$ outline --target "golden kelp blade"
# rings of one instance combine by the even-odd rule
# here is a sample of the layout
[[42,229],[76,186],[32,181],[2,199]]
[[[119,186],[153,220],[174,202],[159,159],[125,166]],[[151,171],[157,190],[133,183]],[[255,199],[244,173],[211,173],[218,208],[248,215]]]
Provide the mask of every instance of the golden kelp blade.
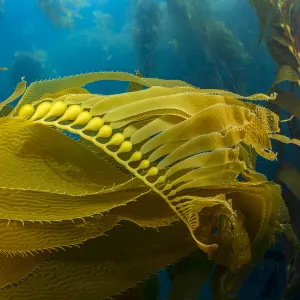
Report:
[[285,109],[287,111],[293,116],[300,118],[300,102],[298,98],[292,93],[288,91],[280,91],[278,92],[278,96],[276,99],[273,103],[278,105]]
[[[236,216],[232,217],[224,212],[216,210],[213,208],[204,212],[199,214],[200,226],[197,232],[199,237],[215,243],[219,244],[218,250],[213,253],[211,258],[219,264],[228,268],[232,271],[237,272],[241,266],[250,261],[256,263],[263,255],[272,242],[274,233],[282,231],[281,224],[285,223],[285,218],[279,213],[279,209],[285,205],[280,193],[280,187],[272,183],[266,182],[237,182],[231,186],[224,186],[214,187],[210,189],[206,188],[202,190],[194,191],[193,194],[204,197],[212,196],[215,193],[224,193],[231,202],[236,212]],[[219,232],[224,230],[223,234],[213,235],[208,233],[213,231],[217,227]],[[249,252],[251,246],[251,256]]]
[[23,77],[22,80],[20,83],[19,82],[15,90],[11,96],[6,99],[2,102],[0,104],[0,111],[8,104],[16,99],[24,93],[26,89],[26,80],[25,82]]
[[96,72],[94,73],[89,73],[71,76],[66,77],[57,79],[40,81],[32,83],[16,107],[12,114],[13,116],[17,112],[21,105],[31,103],[36,100],[40,98],[44,95],[48,93],[56,93],[63,90],[73,88],[78,88],[90,83],[97,81],[104,80],[113,80],[133,82],[140,84],[147,87],[154,86],[163,86],[167,87],[182,86],[192,86],[180,80],[167,80],[152,78],[141,78],[137,76],[127,73],[119,72]]
[[149,227],[158,229],[162,227],[169,226],[179,218],[176,215],[158,195],[152,193],[141,196],[135,201],[131,202],[124,206],[117,207],[112,209],[108,212],[83,219],[84,218],[70,221],[52,222],[36,222],[32,223],[30,222],[10,221],[9,223],[5,220],[0,220],[0,234],[1,238],[0,251],[8,256],[16,254],[27,255],[35,255],[35,253],[46,252],[71,246],[80,244],[89,239],[97,237],[106,233],[121,221],[125,219],[145,228]]
[[[6,200],[1,202],[1,207],[3,210],[1,214],[1,218],[8,220],[14,220],[22,222],[41,221],[47,222],[78,219],[92,216],[114,208],[115,206],[124,205],[129,202],[134,200],[145,192],[139,189],[135,190],[129,187],[127,191],[126,190],[107,193],[82,196],[73,196],[62,194],[58,194],[46,192],[18,189],[12,189],[0,188],[0,198]],[[10,207],[15,210],[10,211],[6,204],[11,203]],[[45,214],[45,207],[49,207],[48,211]],[[28,211],[28,207],[31,207],[31,211]]]
[[[155,227],[166,226],[178,218],[166,209],[167,217],[162,218],[163,206],[168,206],[159,200],[157,195],[152,195],[151,201],[152,206],[142,206],[150,203],[144,195],[140,200],[142,205],[135,209],[139,202],[135,202],[132,209],[127,205],[117,210],[116,206],[125,204],[127,200],[131,201],[144,194],[144,188],[137,182],[111,166],[73,140],[49,128],[23,120],[6,118],[0,121],[1,133],[1,162],[4,169],[4,174],[1,178],[1,190],[2,220],[0,229],[2,240],[0,251],[4,253],[15,252],[23,253],[69,246],[81,243],[87,239],[99,236],[113,227],[121,220],[129,220],[143,226],[150,226]],[[103,213],[107,210],[111,210],[109,215],[99,216],[92,216],[96,213]],[[39,144],[31,143],[31,138],[38,140]],[[49,146],[49,140],[52,140],[53,144]],[[11,210],[13,204],[18,204]],[[34,224],[28,221],[36,221]],[[14,145],[10,144],[13,139]],[[107,174],[102,173],[105,169]],[[85,157],[84,161],[80,157]],[[27,207],[31,207],[30,212]],[[160,213],[160,217],[155,216]]]
[[74,88],[69,88],[61,90],[55,93],[49,93],[45,94],[39,99],[32,102],[32,104],[36,105],[37,104],[42,102],[45,100],[50,100],[48,99],[54,100],[63,96],[69,96],[70,94],[75,95],[79,94],[82,95],[91,94],[85,89],[80,87],[76,87]]
[[229,196],[232,200],[234,207],[243,213],[245,218],[244,225],[247,231],[253,251],[252,252],[253,258],[263,255],[264,251],[266,251],[270,244],[265,244],[266,240],[271,241],[273,232],[280,231],[280,225],[283,221],[282,216],[278,213],[281,207],[285,207],[285,204],[281,196],[280,186],[272,183],[265,182],[259,185],[255,185],[251,187],[244,186],[237,187],[235,191],[230,192]]
[[229,91],[214,89],[199,89],[199,93],[202,93],[208,95],[215,95],[228,96],[236,99],[245,100],[252,100],[252,101],[256,100],[263,101],[268,101],[273,100],[277,97],[276,93],[274,93],[269,96],[261,93],[255,94],[248,96],[243,96]]
[[89,94],[89,92],[85,89],[79,87],[77,88],[68,88],[60,91],[56,93],[51,93],[45,94],[39,99],[41,100],[45,100],[43,99],[50,98],[55,99],[64,95],[73,94]]
[[273,86],[275,86],[282,82],[287,81],[295,82],[299,82],[300,79],[297,70],[293,69],[291,66],[287,65],[281,65],[277,71],[275,79],[273,83]]
[[0,144],[1,162],[3,173],[0,179],[1,211],[1,218],[10,220],[31,221],[52,221],[69,220],[88,216],[108,210],[116,206],[133,200],[148,190],[140,181],[122,173],[106,162],[102,160],[86,148],[80,145],[74,140],[50,128],[24,120],[8,118],[1,118],[0,122],[1,134]]
[[[171,96],[177,94],[177,98],[182,96],[180,94],[187,93],[194,93],[200,90],[190,87],[178,87],[174,88],[158,86],[153,86],[151,88],[134,92],[110,95],[109,95],[104,99],[99,98],[99,101],[94,103],[95,104],[89,108],[92,108],[91,112],[95,115],[102,115],[111,111],[117,109],[126,105],[130,105],[133,107],[148,110],[153,101],[159,102],[162,100],[167,101],[173,98],[166,98],[166,96]],[[71,105],[70,100],[72,99],[71,97],[67,100],[62,100]],[[157,110],[157,104],[154,104],[154,106]],[[122,118],[120,114],[118,114],[119,119]],[[128,113],[128,106],[125,113]],[[139,101],[141,103],[135,103]],[[124,115],[123,118],[126,118]]]
[[277,134],[270,134],[270,138],[273,139],[274,139],[286,144],[294,144],[298,146],[300,146],[300,140],[298,139],[294,139],[296,138],[291,139],[283,135]]
[[99,215],[93,217],[74,221],[48,222],[27,222],[23,223],[19,221],[10,221],[9,223],[5,220],[0,220],[0,235],[3,240],[0,246],[0,252],[4,254],[8,257],[12,255],[19,256],[34,256],[38,253],[45,253],[54,252],[58,249],[62,249],[82,243],[89,239],[100,236],[115,226],[119,221],[118,216],[114,213],[109,214]]
[[72,299],[76,300],[89,299],[105,299],[133,286],[138,282],[144,280],[155,272],[180,259],[195,249],[195,245],[190,238],[184,225],[180,222],[176,222],[171,226],[162,228],[158,231],[154,229],[144,229],[129,222],[125,222],[111,230],[107,236],[89,240],[78,248],[68,249],[52,255],[50,259],[21,284],[0,291],[0,300],[8,300],[12,299],[21,300],[51,300],[55,299],[59,300]]

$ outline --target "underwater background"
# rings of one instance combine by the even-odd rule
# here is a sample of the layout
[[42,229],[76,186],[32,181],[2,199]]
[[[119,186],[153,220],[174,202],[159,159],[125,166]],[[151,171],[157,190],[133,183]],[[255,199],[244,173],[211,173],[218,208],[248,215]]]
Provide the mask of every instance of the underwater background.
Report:
[[[28,85],[35,81],[88,72],[109,71],[118,71],[134,73],[138,70],[143,76],[168,79],[179,79],[201,88],[212,88],[228,90],[243,95],[269,92],[273,85],[279,65],[270,52],[265,40],[259,42],[260,28],[257,13],[253,6],[254,1],[242,0],[92,0],[0,0],[0,65],[9,69],[5,72],[0,72],[0,99],[5,99],[11,94],[23,75]],[[267,251],[262,262],[255,267],[247,279],[243,281],[237,293],[225,299],[256,299],[300,299],[300,266],[298,250],[291,250],[286,239],[282,236],[273,248]],[[300,160],[299,149],[294,145],[280,146],[274,143],[275,150],[279,151],[278,160],[270,162],[258,157],[257,170],[266,175],[269,180],[283,185],[283,197],[290,211],[291,221],[295,232],[299,237],[299,220],[300,210],[299,187],[289,188],[291,177],[294,185],[300,184]],[[127,83],[105,81],[90,84],[89,91],[96,93],[111,94],[121,92],[127,87]],[[166,270],[160,270],[159,275],[159,300],[167,299],[171,288],[171,282]],[[299,120],[282,123],[283,132],[289,136],[300,139]],[[210,284],[211,275],[200,292],[199,299],[214,299]],[[299,96],[299,88],[286,81],[280,85]],[[294,173],[288,180],[281,180],[277,173],[284,169]],[[290,115],[288,111],[281,109],[281,119],[287,119]],[[291,280],[289,271],[291,266],[295,269]],[[293,279],[293,291],[286,292]],[[296,31],[295,36],[300,39],[300,31]],[[271,3],[275,1],[260,0]]]

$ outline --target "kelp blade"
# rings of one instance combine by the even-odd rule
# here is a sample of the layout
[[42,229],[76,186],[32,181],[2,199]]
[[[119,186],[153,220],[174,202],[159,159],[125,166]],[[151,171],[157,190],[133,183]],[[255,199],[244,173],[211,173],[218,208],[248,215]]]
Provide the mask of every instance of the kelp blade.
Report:
[[161,228],[159,232],[154,229],[144,229],[130,222],[125,222],[110,231],[108,235],[88,241],[79,248],[74,248],[55,254],[20,285],[13,286],[0,291],[0,299],[5,300],[38,300],[42,299],[47,300],[55,299],[60,300],[105,299],[133,286],[138,282],[144,280],[159,269],[163,268],[186,255],[196,248],[183,224],[179,222],[174,223],[173,226]]

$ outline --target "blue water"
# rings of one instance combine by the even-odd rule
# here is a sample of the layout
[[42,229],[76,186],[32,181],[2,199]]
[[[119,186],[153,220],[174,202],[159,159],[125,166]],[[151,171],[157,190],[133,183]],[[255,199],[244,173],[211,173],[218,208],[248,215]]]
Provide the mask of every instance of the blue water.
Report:
[[[24,51],[33,53],[36,49],[44,51],[46,59],[42,77],[46,78],[78,73],[105,70],[116,70],[132,72],[141,68],[132,33],[135,1],[131,0],[105,1],[90,1],[90,6],[80,10],[81,19],[75,18],[75,30],[73,31],[55,25],[45,15],[38,6],[36,0],[21,1],[17,0],[10,0],[5,3],[5,12],[0,18],[0,31],[1,49],[0,64],[10,67],[17,52]],[[233,1],[219,1],[220,6],[216,0],[215,18],[223,22],[240,40],[245,46],[251,58],[251,63],[244,72],[246,84],[250,93],[266,91],[272,82],[275,68],[274,64],[268,53],[262,48],[257,48],[257,21],[254,13],[246,0],[241,0],[238,5]],[[149,75],[157,77],[182,79],[201,87],[216,87],[215,82],[208,81],[214,71],[206,62],[205,57],[195,50],[190,49],[190,56],[195,58],[194,62],[183,58],[180,53],[174,52],[170,44],[171,36],[158,38],[156,64],[156,69]],[[109,14],[113,24],[98,27],[94,21],[94,13],[99,11],[104,14]],[[0,94],[1,98],[6,95],[12,90],[13,86],[7,85],[7,74],[1,74],[1,89]],[[195,60],[202,67],[196,74],[192,71]],[[109,92],[107,86],[104,92]],[[165,19],[163,14],[161,20]]]

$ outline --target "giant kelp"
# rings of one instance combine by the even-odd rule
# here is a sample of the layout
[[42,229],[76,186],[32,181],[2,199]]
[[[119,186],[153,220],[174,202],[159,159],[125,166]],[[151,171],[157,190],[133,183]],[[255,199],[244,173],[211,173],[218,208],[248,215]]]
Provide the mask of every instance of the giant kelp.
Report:
[[[278,67],[275,75],[273,84],[269,91],[270,93],[275,91],[278,95],[274,102],[268,104],[268,107],[282,117],[285,110],[290,114],[287,119],[288,123],[289,134],[291,138],[298,138],[299,128],[299,112],[300,108],[299,91],[300,79],[299,75],[300,67],[300,57],[299,18],[300,10],[299,1],[295,0],[283,1],[274,0],[274,1],[265,0],[261,1],[253,0],[249,0],[255,10],[259,20],[260,25],[259,44],[264,40],[271,55]],[[284,159],[284,154],[285,150],[282,146],[278,145],[279,158]],[[296,154],[294,157],[294,163],[299,163]]]
[[134,18],[133,34],[135,45],[137,49],[141,65],[142,65],[142,71],[145,75],[149,77],[150,72],[155,69],[156,51],[158,35],[160,23],[160,13],[158,4],[152,0],[139,0],[136,4],[136,8]]
[[[199,248],[218,264],[236,272],[246,264],[259,258],[287,226],[288,215],[283,213],[285,206],[280,194],[280,187],[256,172],[253,159],[256,154],[272,161],[277,158],[271,147],[271,138],[298,144],[296,140],[287,139],[279,133],[278,116],[271,111],[250,102],[258,100],[270,101],[275,98],[260,94],[244,97],[227,91],[196,88],[182,81],[147,78],[124,73],[106,72],[84,74],[37,82],[30,85],[15,108],[6,110],[5,116],[0,119],[0,157],[2,172],[0,179],[1,257],[4,271],[1,275],[1,299],[52,299],[54,290],[56,299],[103,299],[124,291],[148,277],[157,270],[171,264]],[[147,88],[113,95],[92,94],[81,87],[96,80],[118,80],[132,82]],[[180,274],[189,274],[189,270],[179,265],[175,272],[174,289],[185,285],[180,279]],[[0,106],[1,113],[9,102],[24,92],[25,85],[22,81],[15,93]],[[78,137],[75,141],[63,133],[70,133]]]
[[75,29],[75,18],[82,18],[80,11],[83,8],[89,6],[89,2],[86,0],[62,0],[64,1],[58,0],[37,0],[38,5],[43,12],[53,23],[53,24],[73,30]]
[[[294,0],[284,1],[261,1],[251,0],[250,2],[256,11],[260,24],[260,34],[259,41],[265,40],[269,51],[272,57],[278,66],[273,85],[269,91],[270,93],[275,91],[278,95],[275,101],[268,103],[269,107],[280,116],[284,115],[284,111],[288,112],[287,123],[290,138],[299,138],[299,114],[300,108],[299,91],[300,79],[299,75],[300,67],[300,59],[299,18],[300,10],[299,1]],[[285,150],[282,146],[278,145],[279,156],[282,161],[286,160],[285,154]],[[298,157],[295,152],[293,156],[288,158],[293,160],[293,163],[298,164]]]
[[206,35],[205,49],[207,58],[215,67],[215,73],[221,87],[226,87],[231,90],[234,90],[245,93],[247,89],[244,78],[245,78],[246,71],[250,64],[250,56],[243,44],[225,25],[223,22],[213,20],[207,23],[206,26]]
[[242,93],[246,93],[246,87],[243,79],[250,62],[250,56],[242,43],[224,23],[214,17],[214,13],[212,7],[212,2],[209,0],[199,2],[192,0],[180,1],[182,0],[169,0],[167,3],[168,13],[171,25],[171,33],[173,37],[172,45],[176,45],[177,53],[181,53],[179,59],[183,57],[183,60],[188,69],[187,73],[191,74],[199,83],[199,78],[205,74],[205,81],[210,76],[209,80],[213,82],[213,85],[223,89],[233,90]]
[[[278,68],[273,85],[272,91],[282,92],[279,88],[279,84],[286,81],[292,83],[300,84],[300,79],[299,75],[300,67],[300,55],[299,22],[300,7],[299,2],[294,0],[290,1],[273,1],[265,0],[261,1],[253,0],[249,0],[256,12],[260,23],[260,27],[259,44],[264,39],[265,39],[268,49],[274,60],[277,64]],[[291,90],[283,95],[279,94],[279,99],[278,104],[289,111],[293,115],[294,111],[298,109],[300,102],[296,103],[292,98],[291,102],[289,94],[293,91],[293,87]],[[282,102],[281,98],[285,98],[286,100]],[[283,104],[285,101],[286,105]]]

